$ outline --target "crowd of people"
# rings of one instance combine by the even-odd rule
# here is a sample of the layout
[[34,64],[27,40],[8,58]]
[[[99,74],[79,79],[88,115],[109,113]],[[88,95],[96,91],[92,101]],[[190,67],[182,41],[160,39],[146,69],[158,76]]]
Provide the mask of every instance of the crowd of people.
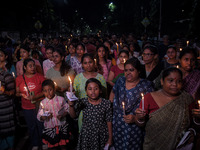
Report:
[[[175,41],[170,41],[169,35],[164,35],[162,41],[158,43],[149,39],[145,33],[139,40],[132,34],[117,36],[115,34],[98,37],[86,35],[80,36],[71,35],[66,37],[44,39],[36,38],[26,38],[21,41],[15,41],[9,37],[0,41],[0,150],[15,150],[16,125],[21,123],[17,118],[19,114],[18,111],[22,109],[27,128],[32,150],[54,150],[58,149],[65,150],[102,150],[106,149],[125,150],[168,150],[179,149],[196,150],[200,148],[200,62],[198,42],[191,40],[178,39]],[[180,142],[185,133],[189,133],[187,142]],[[69,93],[76,98],[73,102],[67,93]]]

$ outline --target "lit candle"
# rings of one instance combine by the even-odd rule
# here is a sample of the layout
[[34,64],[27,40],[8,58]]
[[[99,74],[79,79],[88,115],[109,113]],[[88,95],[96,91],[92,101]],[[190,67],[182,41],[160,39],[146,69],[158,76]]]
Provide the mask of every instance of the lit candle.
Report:
[[125,116],[125,102],[122,102],[123,113]]
[[41,107],[43,111],[43,115],[45,112],[44,111],[44,107],[42,103],[40,103]]
[[42,39],[40,39],[40,43],[42,43]]
[[67,50],[67,45],[65,45],[65,49]]
[[179,69],[179,65],[177,65],[176,68]]
[[1,86],[1,80],[0,82],[0,88]]
[[72,94],[72,82],[69,76],[68,77],[68,78],[70,82],[70,91]]
[[96,59],[94,59],[95,63],[96,66]]
[[55,87],[58,85],[56,84],[58,83],[54,82]]
[[145,94],[141,93],[142,99],[142,109],[144,112],[144,95]]
[[186,41],[187,45],[188,47],[189,45],[189,41]]
[[15,79],[15,75],[13,71],[12,74]]
[[180,51],[182,51],[182,48],[180,48]]
[[119,47],[117,42],[116,41],[117,49],[117,53],[118,55]]
[[123,62],[126,63],[125,57],[124,59],[123,57]]
[[124,46],[123,45],[121,41],[120,43],[120,47]]
[[200,108],[200,100],[198,100],[199,110]]
[[28,96],[29,95],[28,92],[27,87],[24,87],[25,92],[26,90],[26,95]]

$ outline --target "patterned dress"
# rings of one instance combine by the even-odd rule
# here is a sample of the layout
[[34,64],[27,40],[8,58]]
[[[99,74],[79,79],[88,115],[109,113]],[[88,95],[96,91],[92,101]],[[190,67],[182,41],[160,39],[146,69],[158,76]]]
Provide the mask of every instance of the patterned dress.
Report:
[[111,102],[108,100],[102,98],[102,100],[100,104],[94,105],[90,103],[89,102],[87,98],[82,98],[84,99],[80,99],[76,104],[75,108],[79,113],[81,109],[83,112],[83,123],[81,131],[79,137],[78,143],[77,150],[103,150],[107,141],[108,141],[108,129],[107,122],[112,122],[112,117]]
[[125,87],[125,77],[120,77],[113,88],[113,91],[115,95],[113,105],[113,143],[116,150],[140,150],[142,147],[142,145],[144,137],[144,130],[133,123],[134,124],[128,124],[124,122],[123,118],[123,114],[122,101],[126,102],[125,103],[125,111],[126,115],[131,114],[135,115],[135,111],[139,106],[141,99],[141,93],[145,94],[149,92],[153,91],[152,84],[153,83],[144,79],[140,79],[139,83],[133,88],[129,90],[128,91]]
[[78,74],[84,71],[82,67],[82,63],[80,62],[79,61],[76,56],[71,57],[71,58],[70,62],[71,60],[71,65],[72,69],[77,73],[75,74]]

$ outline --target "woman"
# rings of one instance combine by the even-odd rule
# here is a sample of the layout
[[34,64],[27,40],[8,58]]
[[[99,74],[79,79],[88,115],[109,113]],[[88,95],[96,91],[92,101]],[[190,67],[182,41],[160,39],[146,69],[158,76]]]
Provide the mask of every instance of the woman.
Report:
[[[159,149],[168,150],[175,149],[177,145],[182,137],[182,133],[187,130],[190,124],[189,111],[189,104],[193,103],[193,98],[187,93],[181,91],[182,87],[182,72],[178,69],[174,67],[170,67],[163,71],[162,76],[161,82],[162,86],[162,89],[154,92],[149,93],[145,95],[143,103],[141,101],[140,107],[136,111],[136,118],[138,125],[144,125],[146,122],[145,132],[146,130],[143,146],[143,150],[150,150]],[[148,119],[145,119],[145,114]]]
[[126,50],[121,50],[119,53],[119,62],[121,62],[117,65],[111,67],[108,77],[108,82],[111,86],[115,86],[113,85],[115,84],[113,80],[117,77],[120,77],[117,75],[122,75],[124,72],[124,64],[129,58],[129,52]]
[[76,48],[76,54],[78,55],[71,57],[71,66],[73,70],[74,70],[76,74],[78,74],[84,71],[82,67],[82,65],[81,61],[82,57],[85,52],[85,46],[81,43],[79,43]]
[[164,68],[169,68],[167,67],[175,66],[173,67],[179,66],[179,62],[177,58],[177,54],[176,47],[172,45],[168,46],[168,48],[166,54],[168,59],[165,59],[162,61]]
[[68,47],[67,48],[69,52],[69,56],[68,54],[65,58],[65,61],[69,64],[71,64],[71,57],[77,56],[76,55],[76,47],[75,43],[70,43]]
[[158,51],[156,47],[152,45],[151,45],[144,47],[144,49],[142,55],[144,63],[144,66],[142,67],[141,74],[142,78],[145,78],[150,81],[154,81],[159,75],[163,69],[162,65],[161,64],[160,62],[159,64],[158,55]]
[[9,56],[5,50],[0,50],[0,69],[4,70],[8,72],[14,76],[15,77],[16,76],[16,72],[15,67],[12,62],[12,60],[13,59],[9,58]]
[[[26,45],[22,45],[20,48],[20,52],[21,60],[16,63],[16,70],[17,76],[23,75],[23,61],[26,59],[30,58],[30,48]],[[40,62],[37,60],[33,59],[35,63],[36,68],[36,72],[41,73],[39,74],[43,74],[43,72]]]
[[[8,150],[14,149],[14,144],[15,126],[15,115],[14,100],[13,96],[15,92],[15,81],[12,75],[6,71],[1,69],[0,72],[0,80],[1,84],[0,91],[0,130],[0,149],[4,150],[6,149],[10,149]],[[1,54],[2,50],[0,53],[0,60],[1,58]]]
[[41,146],[42,142],[41,137],[43,126],[43,124],[37,120],[37,109],[39,105],[39,103],[43,96],[42,89],[42,83],[45,79],[44,76],[38,73],[36,73],[36,70],[35,61],[29,58],[30,59],[25,59],[23,62],[23,70],[24,74],[17,77],[16,80],[16,95],[17,97],[21,97],[21,102],[24,115],[28,129],[31,141],[33,148],[38,148],[38,146]]
[[[82,60],[81,60],[84,71],[85,72],[83,72],[75,76],[73,87],[74,87],[76,96],[80,99],[87,97],[87,95],[85,89],[85,84],[87,80],[91,78],[95,78],[99,80],[101,83],[103,87],[102,92],[103,98],[106,98],[106,90],[107,88],[105,78],[100,74],[96,72],[95,71],[95,64],[94,59],[92,55],[87,53],[83,55]],[[80,113],[79,118],[79,131],[80,131],[82,124],[82,113]]]
[[55,66],[48,70],[46,74],[46,78],[53,80],[56,85],[56,94],[60,96],[64,97],[64,93],[68,90],[70,86],[70,82],[68,76],[73,81],[75,74],[73,70],[65,61],[64,59],[64,55],[62,51],[63,50],[57,49],[53,52],[53,61],[55,65]]
[[[116,150],[122,150],[127,149],[125,150],[136,149],[141,149],[144,136],[144,131],[139,127],[135,124],[135,111],[137,107],[138,109],[141,99],[141,93],[145,94],[149,92],[153,91],[152,84],[153,83],[145,79],[142,79],[139,77],[141,64],[137,58],[134,57],[128,60],[127,60],[124,66],[124,70],[125,76],[120,77],[113,88],[113,90],[110,95],[110,99],[113,104],[113,138],[114,146]],[[125,104],[123,109],[123,103]]]
[[96,52],[97,50],[96,62],[95,62],[96,64],[94,65],[97,65],[98,72],[103,75],[106,81],[108,80],[108,76],[112,63],[111,65],[111,60],[107,59],[106,57],[108,52],[107,47],[104,46],[104,45],[100,45],[98,46]]

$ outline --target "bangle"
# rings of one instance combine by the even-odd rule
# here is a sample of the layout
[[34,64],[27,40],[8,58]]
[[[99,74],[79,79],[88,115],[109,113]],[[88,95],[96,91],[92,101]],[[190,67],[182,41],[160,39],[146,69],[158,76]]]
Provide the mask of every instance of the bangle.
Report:
[[136,121],[140,124],[142,124],[146,122],[144,121],[140,121],[137,119]]
[[196,125],[200,125],[200,123],[198,123],[196,122],[194,117],[193,116],[193,121]]

